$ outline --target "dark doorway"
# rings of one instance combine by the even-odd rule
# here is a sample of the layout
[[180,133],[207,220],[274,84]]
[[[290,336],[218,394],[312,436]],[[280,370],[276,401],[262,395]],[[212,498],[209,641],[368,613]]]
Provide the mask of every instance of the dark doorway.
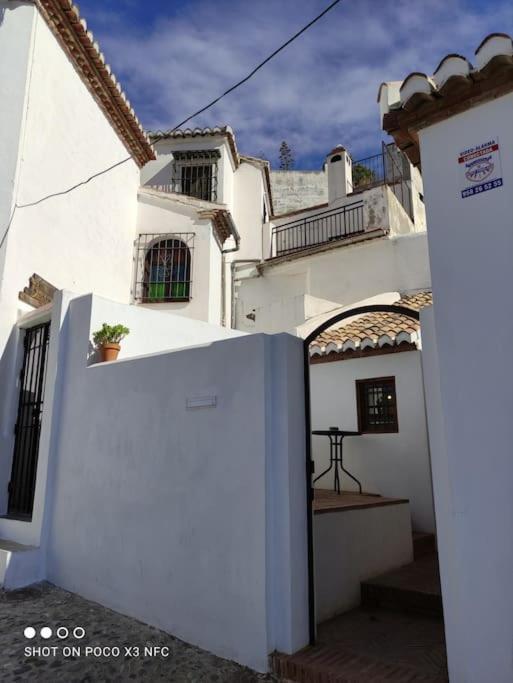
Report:
[[23,363],[20,375],[20,388],[17,417],[15,428],[15,440],[11,476],[9,487],[8,516],[30,520],[32,515],[35,487],[41,425],[43,408],[50,326],[49,322],[25,330]]
[[310,376],[310,357],[309,348],[311,343],[323,332],[335,324],[349,318],[369,313],[390,313],[405,316],[418,321],[420,316],[418,311],[404,306],[396,305],[375,304],[359,307],[344,311],[327,320],[315,329],[304,339],[303,346],[304,372],[305,403],[306,465],[306,476],[308,533],[308,562],[309,584],[309,626],[310,644],[314,646],[316,639],[315,586],[314,573],[314,550],[313,527],[313,493],[312,478],[313,468],[311,434],[312,430],[311,421]]

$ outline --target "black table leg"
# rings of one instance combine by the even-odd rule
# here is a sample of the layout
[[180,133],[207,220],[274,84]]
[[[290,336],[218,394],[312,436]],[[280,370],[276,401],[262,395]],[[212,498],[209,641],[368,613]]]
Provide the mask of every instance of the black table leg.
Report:
[[355,477],[348,471],[344,468],[343,463],[342,443],[343,437],[340,440],[340,454],[339,452],[340,457],[339,462],[341,470],[354,481],[356,482],[359,488],[359,492],[361,495],[362,491],[362,486],[359,480]]
[[341,493],[340,477],[338,467],[358,485],[360,495],[362,492],[362,486],[359,480],[343,467],[343,436],[338,434],[329,434],[330,446],[330,462],[329,467],[316,477],[313,481],[313,485],[321,478],[327,474],[334,467],[334,479],[333,488],[337,495]]

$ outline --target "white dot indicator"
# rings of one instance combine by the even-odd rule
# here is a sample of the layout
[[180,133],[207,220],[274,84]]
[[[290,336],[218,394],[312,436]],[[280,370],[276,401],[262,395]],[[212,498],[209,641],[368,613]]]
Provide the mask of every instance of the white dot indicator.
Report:
[[27,639],[31,639],[35,637],[36,633],[36,630],[32,627],[29,626],[24,629],[24,635]]
[[45,627],[41,628],[40,634],[43,639],[49,639],[52,635],[52,629],[48,627]]
[[73,633],[74,637],[77,639],[81,639],[85,637],[85,629],[82,627],[78,626],[74,628]]

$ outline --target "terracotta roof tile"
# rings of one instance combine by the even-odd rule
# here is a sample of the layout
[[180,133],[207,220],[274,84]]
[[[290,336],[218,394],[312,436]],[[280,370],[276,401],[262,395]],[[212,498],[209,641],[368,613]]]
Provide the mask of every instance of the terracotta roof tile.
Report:
[[454,53],[446,55],[440,62],[432,76],[417,72],[410,73],[401,83],[383,83],[380,87],[378,98],[383,118],[383,128],[394,137],[397,145],[406,152],[414,164],[420,163],[417,133],[420,128],[445,118],[448,114],[453,115],[478,104],[513,91],[513,40],[509,35],[502,33],[494,33],[487,36],[478,47],[475,53],[475,66],[464,56]]
[[[315,355],[323,355],[334,351],[339,352],[345,351],[398,345],[404,342],[417,343],[419,339],[420,323],[406,316],[389,313],[369,313],[355,318],[327,330],[317,337],[310,347],[310,354]],[[404,295],[393,304],[419,311],[425,307],[432,305],[432,296],[431,291],[423,291]]]
[[86,21],[80,17],[79,8],[70,0],[33,0],[42,16],[68,56],[91,93],[140,167],[155,157],[150,142],[129,101],[112,71],[87,25]]
[[237,149],[234,132],[229,125],[200,128],[171,129],[166,131],[155,131],[150,133],[150,139],[155,141],[169,139],[179,139],[201,137],[221,136],[226,137],[236,166],[240,164],[240,156]]

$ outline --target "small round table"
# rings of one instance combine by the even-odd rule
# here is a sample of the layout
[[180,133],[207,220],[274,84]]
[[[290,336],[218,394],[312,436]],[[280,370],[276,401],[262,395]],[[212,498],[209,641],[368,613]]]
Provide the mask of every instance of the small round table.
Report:
[[344,437],[349,436],[358,436],[362,433],[358,431],[342,430],[337,428],[333,428],[328,430],[316,430],[312,431],[312,435],[328,436],[330,443],[330,464],[327,469],[314,479],[313,484],[335,467],[334,478],[334,491],[340,494],[340,479],[338,470],[338,466],[348,476],[356,482],[359,488],[359,493],[362,494],[362,486],[359,480],[344,468],[343,463],[343,453],[342,446]]

